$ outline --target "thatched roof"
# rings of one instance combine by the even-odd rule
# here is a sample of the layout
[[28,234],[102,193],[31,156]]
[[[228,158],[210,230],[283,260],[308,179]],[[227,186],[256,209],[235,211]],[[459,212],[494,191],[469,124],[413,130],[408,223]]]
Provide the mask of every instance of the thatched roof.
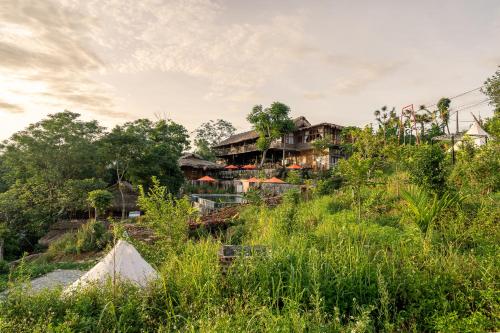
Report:
[[225,167],[221,165],[204,159],[199,155],[194,153],[187,153],[182,156],[179,160],[179,165],[182,169],[184,167],[188,167],[206,170],[217,170],[222,169]]

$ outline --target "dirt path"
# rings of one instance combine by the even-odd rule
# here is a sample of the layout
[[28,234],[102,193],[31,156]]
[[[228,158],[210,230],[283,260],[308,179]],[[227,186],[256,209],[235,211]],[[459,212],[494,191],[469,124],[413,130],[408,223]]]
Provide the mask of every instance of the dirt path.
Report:
[[86,272],[81,270],[68,270],[58,269],[39,277],[31,280],[32,291],[40,291],[47,288],[52,289],[60,286],[64,288],[64,287],[68,286],[74,282],[82,276]]

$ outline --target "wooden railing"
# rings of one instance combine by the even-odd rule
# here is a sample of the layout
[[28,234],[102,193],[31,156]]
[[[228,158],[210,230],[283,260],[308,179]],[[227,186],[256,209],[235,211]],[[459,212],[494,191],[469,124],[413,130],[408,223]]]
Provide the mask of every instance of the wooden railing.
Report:
[[[247,145],[234,146],[226,148],[216,148],[216,156],[234,155],[242,153],[253,152],[259,150],[255,144],[245,144]],[[270,144],[270,148],[275,149],[283,149],[283,146],[282,142],[274,142]],[[283,145],[286,150],[296,150],[296,144],[287,144]]]

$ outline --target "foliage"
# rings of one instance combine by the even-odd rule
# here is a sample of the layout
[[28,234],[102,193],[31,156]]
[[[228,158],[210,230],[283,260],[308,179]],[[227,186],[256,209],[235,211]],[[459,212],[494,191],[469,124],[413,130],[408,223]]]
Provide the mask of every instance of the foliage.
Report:
[[336,170],[342,179],[344,183],[352,189],[355,201],[358,208],[358,219],[361,220],[361,191],[364,186],[369,185],[377,175],[378,173],[377,165],[375,160],[371,158],[363,158],[359,153],[355,153],[348,159],[339,161]]
[[497,117],[500,113],[500,68],[490,77],[484,82],[484,85],[481,90],[483,93],[489,97],[490,101],[489,103],[494,107],[494,112]]
[[187,237],[189,219],[195,217],[196,211],[191,205],[188,198],[184,197],[180,199],[176,199],[172,194],[167,192],[167,188],[161,185],[158,179],[154,177],[152,179],[152,184],[147,193],[141,185],[140,188],[140,195],[138,201],[139,207],[145,212],[143,222],[154,230],[157,236],[159,237],[175,249],[180,246]]
[[58,195],[58,200],[61,210],[67,211],[70,216],[77,216],[78,212],[81,212],[87,210],[89,206],[88,197],[91,192],[100,190],[106,187],[107,183],[100,179],[92,178],[87,179],[69,179],[65,181]]
[[263,199],[262,194],[260,190],[255,188],[249,188],[247,192],[244,194],[244,198],[246,201],[247,202],[253,205],[259,206],[260,205],[263,203]]
[[151,185],[151,177],[155,175],[162,183],[167,185],[170,192],[176,193],[182,184],[183,177],[177,162],[183,151],[189,149],[189,144],[187,131],[183,126],[171,121],[162,120],[155,122],[145,119],[140,119],[114,128],[103,141],[105,155],[110,156],[117,182],[127,179],[137,185],[142,185],[147,188]]
[[270,107],[264,109],[261,105],[255,105],[251,112],[247,117],[247,120],[252,124],[253,128],[259,135],[259,137],[256,144],[258,149],[263,152],[261,163],[261,167],[264,164],[267,151],[270,147],[272,142],[283,137],[286,134],[292,132],[295,126],[292,119],[289,118],[290,108],[286,105],[279,102],[273,102]]
[[111,239],[111,234],[106,229],[106,228],[102,222],[94,220],[90,220],[81,227],[80,227],[76,233],[68,233],[50,244],[47,253],[50,258],[56,258],[71,254],[78,254],[95,251],[99,251],[105,248]]
[[87,199],[89,203],[95,210],[95,219],[97,219],[98,215],[105,212],[105,210],[109,208],[113,199],[113,194],[110,192],[106,190],[95,190],[88,193],[88,197]]
[[471,150],[468,154],[465,148],[458,155],[458,160],[456,165],[453,169],[450,176],[449,181],[452,185],[467,193],[478,195],[483,195],[500,190],[500,175],[498,171],[500,168],[500,144],[496,141],[491,141],[479,148],[470,147]]
[[205,159],[210,160],[215,160],[215,154],[213,147],[218,144],[223,140],[226,139],[235,133],[236,129],[231,123],[225,120],[221,119],[211,120],[202,124],[195,130],[195,134],[194,143],[196,150],[195,152],[200,155]]
[[91,220],[80,228],[76,234],[76,249],[77,253],[93,251],[97,251],[103,249],[110,240],[110,236],[102,222]]
[[440,194],[444,192],[446,188],[446,178],[448,170],[445,158],[445,154],[441,148],[437,145],[422,145],[414,147],[409,157],[406,161],[407,169],[409,173],[411,182],[415,185],[422,187],[424,190],[434,192]]
[[4,274],[9,273],[10,269],[10,267],[7,261],[3,260],[0,260],[0,274]]
[[450,134],[449,125],[448,125],[450,117],[450,112],[449,108],[450,108],[451,101],[449,98],[445,98],[443,97],[437,102],[437,106],[440,120],[442,121],[441,126],[443,129],[446,128],[447,133]]
[[438,217],[442,211],[460,202],[459,194],[453,194],[448,192],[439,198],[435,193],[430,194],[423,190],[418,188],[412,188],[408,191],[403,191],[403,196],[417,224],[423,233],[427,233],[430,228],[432,228],[432,224]]
[[302,180],[301,172],[297,170],[289,170],[287,173],[286,182],[291,184],[298,185],[302,184],[303,181]]
[[[500,231],[496,223],[489,224],[480,216],[482,209],[473,214],[467,224],[458,224],[460,229],[453,232],[474,234],[474,241],[447,241],[456,222],[441,214],[434,223],[444,224],[442,229],[435,228],[435,236],[429,240],[434,245],[425,253],[422,235],[406,224],[379,224],[379,218],[402,217],[402,211],[386,210],[375,220],[356,221],[356,213],[348,208],[331,210],[343,196],[323,196],[304,202],[293,195],[277,208],[250,206],[240,213],[240,223],[246,225],[239,237],[243,244],[260,244],[267,249],[264,255],[236,259],[224,275],[221,271],[217,254],[221,244],[215,238],[184,242],[181,251],[171,253],[159,262],[160,278],[158,283],[141,290],[129,285],[119,285],[115,291],[109,286],[91,289],[66,297],[60,297],[59,291],[37,294],[15,289],[0,306],[2,331],[30,332],[34,330],[101,331],[286,331],[343,332],[360,331],[496,331],[498,324],[495,312],[498,306],[496,282],[500,276],[496,259],[495,244]],[[148,246],[152,255],[161,256],[157,246]],[[385,185],[381,185],[376,191],[387,192]],[[476,231],[487,229],[480,237]],[[289,233],[282,233],[289,226]]]

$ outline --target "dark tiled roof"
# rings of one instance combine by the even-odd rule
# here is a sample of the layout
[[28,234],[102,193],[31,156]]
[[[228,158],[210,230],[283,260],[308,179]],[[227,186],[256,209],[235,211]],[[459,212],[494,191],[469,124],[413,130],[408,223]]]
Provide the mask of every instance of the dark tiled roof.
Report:
[[197,154],[191,153],[187,153],[182,156],[179,160],[179,165],[182,167],[188,167],[206,169],[221,169],[224,167],[223,166],[213,162],[206,160],[205,160],[200,156]]
[[253,130],[249,130],[251,131],[248,131],[236,134],[222,141],[217,145],[214,147],[219,147],[239,142],[249,140],[257,139],[259,136],[257,132]]
[[[214,146],[215,148],[224,146],[244,141],[257,139],[259,136],[257,132],[253,130],[248,131],[236,134],[220,142],[218,145]],[[336,128],[341,129],[344,127],[342,126],[331,123],[324,122],[319,124],[311,125],[305,117],[301,116],[293,120],[296,127],[301,130],[315,127],[320,126],[330,126]]]

